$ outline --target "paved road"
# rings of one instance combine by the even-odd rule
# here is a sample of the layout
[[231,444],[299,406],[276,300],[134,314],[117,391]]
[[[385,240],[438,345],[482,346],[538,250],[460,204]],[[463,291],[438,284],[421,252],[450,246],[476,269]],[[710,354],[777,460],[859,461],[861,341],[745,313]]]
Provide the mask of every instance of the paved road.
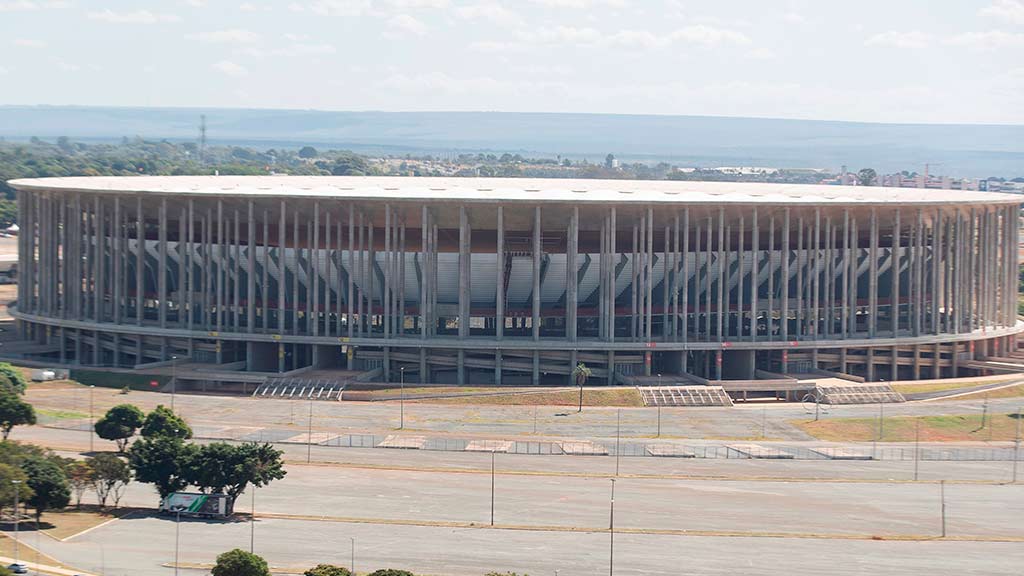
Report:
[[[424,574],[481,575],[492,570],[512,570],[535,575],[552,574],[556,568],[561,576],[591,576],[608,570],[609,534],[333,523],[265,519],[256,525],[256,550],[276,568],[304,568],[323,561],[349,566],[351,538],[356,540],[355,568],[362,572],[384,567],[405,568]],[[957,574],[1016,575],[1024,561],[1024,545],[1015,543],[941,541],[919,542],[715,537],[619,534],[615,536],[615,573],[622,575],[746,575],[813,574],[862,575],[871,573],[908,576]],[[72,558],[80,568],[108,575],[169,576],[173,569],[161,566],[174,560],[174,520],[148,517],[119,521],[67,543],[45,542],[44,553]],[[249,545],[250,527],[246,524],[181,523],[180,561],[210,564],[216,552]],[[197,570],[183,570],[187,574],[205,573]]]

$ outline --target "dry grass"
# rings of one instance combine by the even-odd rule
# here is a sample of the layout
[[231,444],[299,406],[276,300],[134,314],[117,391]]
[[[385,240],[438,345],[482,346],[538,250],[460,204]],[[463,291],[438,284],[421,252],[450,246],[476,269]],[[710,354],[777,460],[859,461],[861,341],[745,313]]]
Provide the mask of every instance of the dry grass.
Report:
[[949,400],[974,400],[988,398],[992,399],[1005,398],[1024,397],[1024,384],[1014,386],[1010,386],[994,390],[977,392],[954,397]]
[[892,384],[892,388],[896,391],[902,393],[922,393],[952,390],[962,388],[967,388],[993,383],[985,381],[957,381],[947,382],[907,383]]
[[818,439],[829,441],[854,441],[913,442],[918,420],[920,424],[920,442],[983,441],[1010,441],[1016,438],[1017,423],[1016,414],[991,414],[982,428],[982,416],[979,412],[975,414],[913,417],[886,417],[883,424],[884,436],[878,439],[879,423],[878,418],[839,418],[814,421],[791,421],[795,426]]
[[104,523],[113,519],[122,517],[133,512],[134,508],[124,508],[101,510],[95,505],[83,505],[81,509],[70,507],[61,511],[44,513],[41,520],[41,526],[44,533],[58,539],[64,539]]
[[[460,397],[417,400],[422,403],[486,405],[527,406],[576,406],[579,402],[579,390],[560,390],[560,391],[482,396]],[[583,406],[600,407],[643,407],[643,402],[640,393],[634,388],[611,388],[607,389],[585,389],[583,397]]]

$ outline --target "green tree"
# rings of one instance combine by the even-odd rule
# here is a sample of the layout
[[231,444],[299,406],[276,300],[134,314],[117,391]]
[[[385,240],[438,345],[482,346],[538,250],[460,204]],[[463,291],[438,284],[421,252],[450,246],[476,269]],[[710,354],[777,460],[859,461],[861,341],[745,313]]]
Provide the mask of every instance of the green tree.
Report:
[[318,565],[305,571],[303,576],[351,576],[351,572],[346,568],[328,564],[318,564]]
[[189,463],[189,470],[186,478],[189,483],[209,493],[222,493],[228,495],[228,513],[232,512],[235,501],[249,483],[261,487],[274,480],[283,478],[286,473],[283,468],[282,452],[274,448],[269,444],[247,443],[239,445],[216,442],[198,448]]
[[314,158],[318,156],[317,150],[313,147],[307,145],[302,147],[298,152],[298,157],[305,159],[309,159]]
[[93,486],[96,492],[101,507],[105,509],[108,498],[112,498],[116,508],[123,494],[124,490],[131,479],[131,473],[128,465],[118,456],[108,453],[101,453],[88,460],[88,464],[93,471]]
[[592,370],[580,361],[573,370],[572,375],[574,380],[579,388],[579,403],[578,412],[582,412],[583,398],[583,388],[587,380],[592,374]]
[[414,574],[410,572],[404,570],[394,569],[379,569],[369,574],[369,576],[414,576]]
[[34,508],[37,523],[44,511],[65,508],[70,502],[71,495],[67,479],[62,467],[52,460],[33,458],[23,462],[22,467],[27,477],[27,484],[34,493],[31,497],[25,499],[25,504]]
[[874,185],[877,178],[877,174],[875,170],[871,168],[865,168],[858,171],[856,177],[859,185],[866,186]]
[[128,452],[129,462],[136,481],[154,484],[159,496],[163,498],[188,486],[187,477],[191,470],[191,461],[196,450],[194,446],[186,444],[179,438],[158,436],[137,441]]
[[0,388],[0,432],[2,432],[2,439],[7,440],[10,433],[14,426],[21,425],[34,425],[36,422],[36,415],[32,405],[22,400],[17,393],[7,389]]
[[80,508],[82,498],[85,492],[94,485],[95,477],[95,471],[90,465],[88,461],[70,461],[65,468],[65,472],[71,489],[75,498],[76,507]]
[[215,566],[211,570],[211,576],[271,576],[267,563],[262,557],[236,548],[236,549],[221,554],[217,557]]
[[144,414],[139,408],[130,404],[122,404],[113,407],[100,419],[95,424],[95,431],[99,437],[108,440],[112,440],[116,442],[119,452],[124,453],[130,438],[134,435],[136,431],[144,422]]
[[0,508],[13,506],[15,498],[15,492],[17,491],[19,503],[23,503],[28,499],[34,496],[34,492],[27,482],[28,478],[26,473],[21,467],[5,463],[0,463]]
[[191,438],[193,434],[192,430],[185,420],[163,405],[158,405],[154,410],[147,414],[141,428],[140,432],[143,437],[166,436],[178,437],[182,439],[187,439]]
[[13,387],[17,393],[22,394],[27,390],[27,382],[20,372],[10,364],[5,362],[0,362],[0,387],[4,387],[8,386]]

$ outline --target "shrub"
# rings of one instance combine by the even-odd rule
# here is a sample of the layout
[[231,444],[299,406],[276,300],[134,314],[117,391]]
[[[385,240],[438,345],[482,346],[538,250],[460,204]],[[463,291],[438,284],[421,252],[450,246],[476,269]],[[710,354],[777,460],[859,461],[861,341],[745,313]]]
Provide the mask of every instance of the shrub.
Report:
[[312,568],[305,571],[303,576],[351,576],[351,572],[346,568],[328,564],[320,564]]
[[236,548],[217,557],[215,566],[211,570],[212,576],[271,576],[267,563],[262,557]]

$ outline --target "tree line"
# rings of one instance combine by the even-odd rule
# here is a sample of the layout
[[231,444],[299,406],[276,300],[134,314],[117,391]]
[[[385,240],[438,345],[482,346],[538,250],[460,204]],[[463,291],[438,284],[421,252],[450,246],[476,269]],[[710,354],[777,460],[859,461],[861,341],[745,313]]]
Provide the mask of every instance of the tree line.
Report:
[[[218,556],[215,564],[211,571],[211,576],[271,576],[271,572],[267,563],[261,556],[239,549],[234,549]],[[354,576],[348,568],[329,564],[319,564],[303,572],[304,576]],[[368,574],[368,576],[417,576],[413,573],[405,570],[393,569],[378,569]],[[529,576],[526,574],[520,575],[514,572],[489,572],[483,576]]]

